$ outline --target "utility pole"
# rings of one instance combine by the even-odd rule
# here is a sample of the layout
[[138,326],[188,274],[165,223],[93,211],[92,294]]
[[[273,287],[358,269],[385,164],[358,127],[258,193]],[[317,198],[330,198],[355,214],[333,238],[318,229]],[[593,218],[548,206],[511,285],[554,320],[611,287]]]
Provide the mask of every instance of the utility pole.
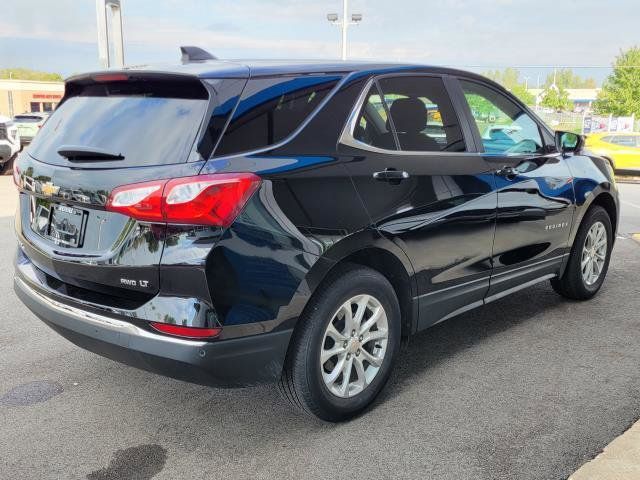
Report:
[[[120,68],[124,67],[124,53],[122,27],[121,0],[96,0],[97,28],[99,57],[100,65],[104,68],[108,68],[115,66]],[[113,44],[114,58],[111,58],[111,44]]]
[[348,12],[348,0],[343,0],[343,14],[342,19],[343,19],[341,27],[341,59],[346,61],[347,55],[347,30],[348,26],[346,21]]
[[333,25],[341,28],[341,59],[346,61],[347,55],[347,30],[350,25],[355,25],[362,21],[362,14],[351,14],[351,21],[347,21],[348,11],[348,0],[343,0],[343,7],[342,18],[340,21],[338,14],[334,13],[327,14],[327,20]]

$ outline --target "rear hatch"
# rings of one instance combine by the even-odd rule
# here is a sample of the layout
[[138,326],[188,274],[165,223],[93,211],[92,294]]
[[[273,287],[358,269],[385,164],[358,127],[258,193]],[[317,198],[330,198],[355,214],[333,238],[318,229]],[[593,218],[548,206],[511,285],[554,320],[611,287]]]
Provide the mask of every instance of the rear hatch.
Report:
[[14,116],[14,121],[17,126],[20,136],[22,140],[26,139],[30,139],[34,137],[38,132],[44,122],[45,118],[43,116],[36,114],[22,114]]
[[215,92],[210,82],[190,76],[127,72],[78,77],[67,83],[64,100],[43,126],[28,151],[22,154],[16,164],[16,177],[21,190],[19,215],[16,227],[25,252],[38,268],[58,280],[94,291],[119,296],[135,293],[151,295],[159,290],[159,265],[164,245],[166,227],[164,223],[144,222],[104,209],[110,194],[118,186],[154,180],[197,175],[203,163],[197,147],[201,139],[211,135],[210,123],[203,120],[214,118]]

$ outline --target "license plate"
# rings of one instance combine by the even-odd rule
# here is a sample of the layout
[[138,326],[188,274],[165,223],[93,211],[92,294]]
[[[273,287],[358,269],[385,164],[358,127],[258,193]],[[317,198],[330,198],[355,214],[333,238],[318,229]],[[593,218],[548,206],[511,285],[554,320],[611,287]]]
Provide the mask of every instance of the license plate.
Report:
[[87,213],[82,210],[64,205],[52,204],[49,223],[45,236],[58,245],[69,247],[81,247],[85,230]]

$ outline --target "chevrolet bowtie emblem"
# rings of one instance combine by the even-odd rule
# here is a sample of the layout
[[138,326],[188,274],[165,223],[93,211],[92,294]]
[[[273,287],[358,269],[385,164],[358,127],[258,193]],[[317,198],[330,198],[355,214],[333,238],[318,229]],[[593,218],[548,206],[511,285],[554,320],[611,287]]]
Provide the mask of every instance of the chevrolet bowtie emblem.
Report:
[[60,188],[61,187],[57,186],[50,182],[45,183],[41,185],[42,194],[48,196],[52,196],[57,194]]

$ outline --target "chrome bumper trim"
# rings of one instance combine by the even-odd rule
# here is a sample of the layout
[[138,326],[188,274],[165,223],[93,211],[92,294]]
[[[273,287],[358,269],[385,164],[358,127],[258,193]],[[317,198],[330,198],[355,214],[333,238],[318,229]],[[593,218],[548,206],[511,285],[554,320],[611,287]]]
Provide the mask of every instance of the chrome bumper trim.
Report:
[[189,340],[171,337],[152,333],[128,322],[86,311],[57,301],[40,293],[19,277],[14,277],[14,281],[19,289],[34,301],[40,304],[45,308],[50,309],[88,325],[113,332],[123,334],[127,336],[142,338],[162,342],[173,345],[181,345],[193,347],[205,346],[207,342]]

